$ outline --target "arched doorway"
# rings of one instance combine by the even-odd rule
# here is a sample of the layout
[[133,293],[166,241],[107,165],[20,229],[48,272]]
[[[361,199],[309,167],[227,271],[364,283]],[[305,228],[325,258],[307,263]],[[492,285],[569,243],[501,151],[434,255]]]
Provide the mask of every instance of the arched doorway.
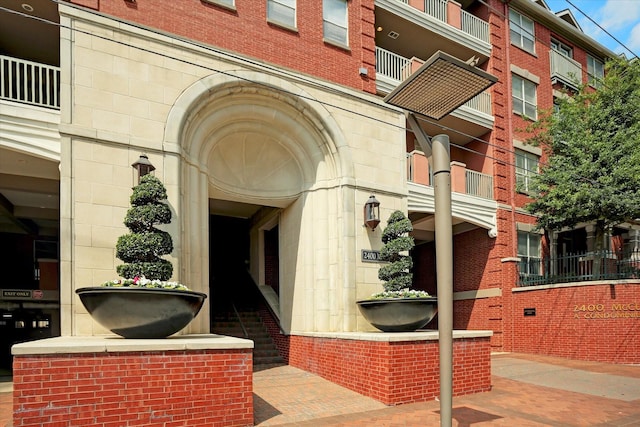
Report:
[[[202,80],[186,91],[173,112],[182,125],[166,138],[181,144],[183,154],[181,181],[183,195],[181,206],[184,228],[182,246],[189,257],[183,259],[183,271],[187,282],[204,284],[216,282],[212,268],[211,257],[192,256],[201,253],[220,253],[233,240],[245,237],[211,229],[209,242],[203,243],[202,237],[217,206],[228,205],[240,209],[255,207],[245,225],[229,228],[248,235],[248,259],[243,263],[258,287],[267,286],[267,268],[265,253],[265,232],[272,242],[277,229],[278,295],[275,306],[283,330],[345,330],[345,311],[353,310],[342,293],[355,286],[348,266],[332,245],[353,253],[353,215],[343,215],[344,206],[353,206],[354,189],[338,184],[343,175],[353,176],[352,167],[340,130],[326,110],[309,102],[301,90],[290,83],[256,74],[249,81],[217,75]],[[235,211],[227,215],[239,217]],[[337,273],[328,278],[331,270]]]

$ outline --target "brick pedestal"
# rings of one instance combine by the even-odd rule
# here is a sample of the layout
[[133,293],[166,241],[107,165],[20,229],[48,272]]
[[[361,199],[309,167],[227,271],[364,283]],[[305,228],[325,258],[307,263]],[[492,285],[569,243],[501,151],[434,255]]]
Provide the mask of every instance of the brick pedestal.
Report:
[[252,368],[252,341],[213,335],[194,335],[155,340],[124,339],[117,337],[59,337],[15,345],[12,350],[13,356],[14,394],[13,427],[50,426],[164,426],[204,425],[209,426],[253,426]]
[[[315,374],[352,390],[390,405],[433,400],[439,395],[439,357],[438,332],[391,333],[373,333],[303,333],[290,336],[289,364]],[[490,331],[454,331],[454,349],[453,395],[458,396],[491,390]]]

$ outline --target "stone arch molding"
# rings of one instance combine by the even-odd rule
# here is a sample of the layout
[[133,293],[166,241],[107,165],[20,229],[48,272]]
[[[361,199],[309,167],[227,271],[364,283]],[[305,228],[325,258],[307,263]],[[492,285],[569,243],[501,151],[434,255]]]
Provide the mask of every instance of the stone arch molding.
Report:
[[[209,280],[208,250],[208,239],[202,239],[203,231],[208,229],[209,211],[208,198],[212,198],[285,208],[280,218],[281,231],[286,235],[280,247],[281,259],[288,259],[287,266],[297,265],[301,268],[286,268],[281,272],[280,303],[280,322],[287,331],[308,324],[325,331],[329,326],[329,314],[326,309],[316,316],[315,301],[329,302],[330,285],[325,273],[332,268],[340,272],[344,271],[343,260],[326,257],[327,252],[335,253],[339,246],[349,253],[355,252],[354,243],[347,237],[355,235],[355,226],[348,215],[329,221],[330,212],[338,212],[353,201],[353,191],[348,184],[354,181],[354,171],[349,147],[337,122],[328,110],[309,93],[293,82],[268,74],[242,70],[211,75],[192,84],[180,95],[169,114],[165,131],[164,151],[179,156],[180,211],[182,215],[179,264],[182,278],[196,290],[207,292]],[[208,332],[208,307],[204,307],[189,332]],[[342,283],[345,277],[335,277],[334,281]],[[314,297],[302,300],[300,294]],[[307,242],[302,250],[298,242]],[[321,260],[312,264],[307,259]],[[327,250],[335,245],[335,251]]]
[[222,198],[237,199],[253,203],[284,207],[305,191],[329,185],[333,179],[353,176],[352,166],[341,131],[329,112],[307,92],[291,82],[265,74],[242,70],[231,73],[211,75],[198,81],[184,91],[172,108],[167,122],[165,150],[180,152],[185,161],[208,175],[210,190]]

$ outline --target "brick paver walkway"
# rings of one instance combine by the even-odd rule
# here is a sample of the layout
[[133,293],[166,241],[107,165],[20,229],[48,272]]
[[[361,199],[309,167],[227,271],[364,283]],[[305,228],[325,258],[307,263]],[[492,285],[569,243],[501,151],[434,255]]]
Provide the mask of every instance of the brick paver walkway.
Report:
[[[607,426],[640,426],[640,399],[630,400],[639,394],[640,367],[569,360],[558,358],[517,354],[493,355],[494,365],[502,368],[494,370],[491,392],[453,398],[453,426],[461,427],[504,426],[602,427]],[[254,409],[256,426],[280,426],[323,427],[327,426],[384,427],[439,426],[439,402],[435,401],[389,407],[324,380],[319,377],[289,366],[280,366],[256,372],[254,376]],[[562,371],[564,380],[553,379],[553,388],[507,377],[522,375],[525,363],[531,363],[532,371],[547,368]],[[0,391],[0,427],[4,427],[11,420],[12,404],[11,393]],[[518,367],[516,375],[501,367],[510,364]],[[623,393],[611,393],[612,384],[620,384]],[[584,392],[571,391],[577,388],[573,377],[584,387]],[[573,376],[567,369],[576,371]]]

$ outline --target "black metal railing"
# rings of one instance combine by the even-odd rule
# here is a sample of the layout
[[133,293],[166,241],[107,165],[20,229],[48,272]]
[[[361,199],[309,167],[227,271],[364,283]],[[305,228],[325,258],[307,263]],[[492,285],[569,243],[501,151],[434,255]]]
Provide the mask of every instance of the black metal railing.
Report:
[[604,251],[569,254],[563,256],[539,258],[531,257],[520,257],[521,260],[518,265],[519,277],[518,286],[529,286],[599,280],[612,280],[640,278],[640,253],[628,253],[621,251]]

